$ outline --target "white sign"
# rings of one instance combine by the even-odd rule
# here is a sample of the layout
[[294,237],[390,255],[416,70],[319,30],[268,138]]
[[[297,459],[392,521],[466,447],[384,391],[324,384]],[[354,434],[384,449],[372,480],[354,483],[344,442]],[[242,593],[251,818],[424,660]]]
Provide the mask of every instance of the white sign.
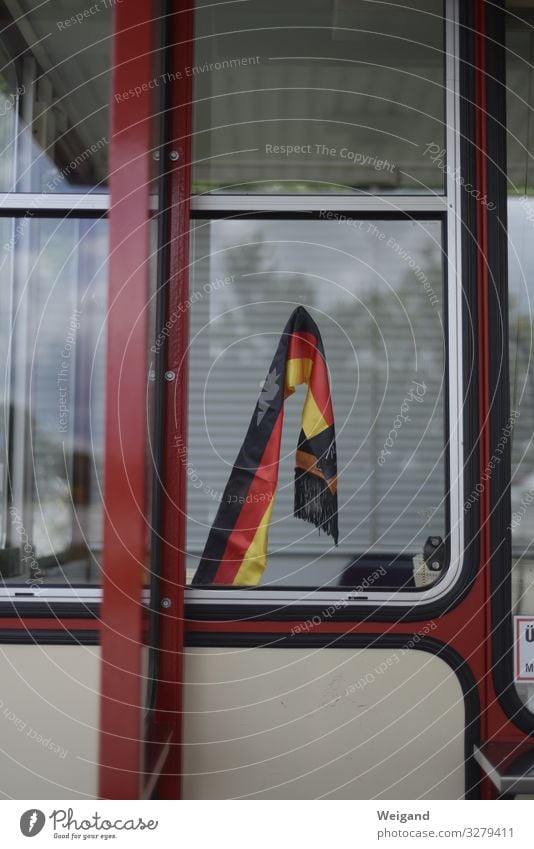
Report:
[[514,653],[515,659],[515,682],[534,682],[534,616],[514,616],[515,651]]

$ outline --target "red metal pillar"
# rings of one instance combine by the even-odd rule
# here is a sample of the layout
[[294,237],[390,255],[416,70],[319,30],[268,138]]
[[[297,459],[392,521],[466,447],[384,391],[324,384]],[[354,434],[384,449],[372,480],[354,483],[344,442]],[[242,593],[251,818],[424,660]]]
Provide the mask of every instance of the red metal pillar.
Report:
[[147,337],[146,323],[149,241],[149,197],[152,91],[147,84],[152,78],[152,6],[151,0],[138,0],[113,6],[113,50],[111,100],[110,185],[111,196],[108,299],[106,421],[105,450],[103,593],[101,632],[102,660],[100,734],[100,797],[105,798],[138,798],[140,790],[141,732],[143,689],[140,670],[143,622],[142,587],[146,574],[145,471],[146,422],[145,409]]

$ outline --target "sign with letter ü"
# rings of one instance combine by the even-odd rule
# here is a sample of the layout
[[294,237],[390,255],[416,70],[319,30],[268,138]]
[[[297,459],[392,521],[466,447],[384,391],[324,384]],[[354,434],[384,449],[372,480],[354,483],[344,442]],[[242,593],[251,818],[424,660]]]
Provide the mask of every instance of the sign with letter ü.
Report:
[[515,682],[534,682],[534,616],[514,616],[515,646],[514,654],[515,658]]

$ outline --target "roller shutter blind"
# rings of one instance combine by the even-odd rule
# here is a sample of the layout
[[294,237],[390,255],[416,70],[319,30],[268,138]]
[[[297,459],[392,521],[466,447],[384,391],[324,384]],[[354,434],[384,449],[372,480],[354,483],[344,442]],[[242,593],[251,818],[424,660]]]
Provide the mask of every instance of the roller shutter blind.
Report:
[[[190,325],[189,445],[187,459],[188,577],[196,566],[280,334],[293,307],[300,303],[310,310],[322,333],[330,374],[338,443],[340,543],[337,549],[313,527],[292,518],[293,458],[298,433],[304,388],[286,403],[278,490],[270,529],[268,569],[263,581],[307,586],[335,583],[342,567],[360,552],[417,554],[429,533],[445,535],[444,345],[441,228],[439,222],[314,220],[310,221],[221,220],[196,222],[189,303]],[[394,445],[379,464],[389,433]],[[398,419],[404,402],[404,420]]]

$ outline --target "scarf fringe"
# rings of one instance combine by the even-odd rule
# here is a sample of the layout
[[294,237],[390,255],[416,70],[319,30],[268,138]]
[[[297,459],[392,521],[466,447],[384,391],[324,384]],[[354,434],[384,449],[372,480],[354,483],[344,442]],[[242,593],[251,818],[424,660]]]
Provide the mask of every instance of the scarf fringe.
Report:
[[294,505],[294,514],[295,518],[301,519],[314,525],[321,531],[332,537],[337,547],[338,540],[337,494],[333,494],[323,480],[316,475],[307,473],[297,468],[295,472]]

